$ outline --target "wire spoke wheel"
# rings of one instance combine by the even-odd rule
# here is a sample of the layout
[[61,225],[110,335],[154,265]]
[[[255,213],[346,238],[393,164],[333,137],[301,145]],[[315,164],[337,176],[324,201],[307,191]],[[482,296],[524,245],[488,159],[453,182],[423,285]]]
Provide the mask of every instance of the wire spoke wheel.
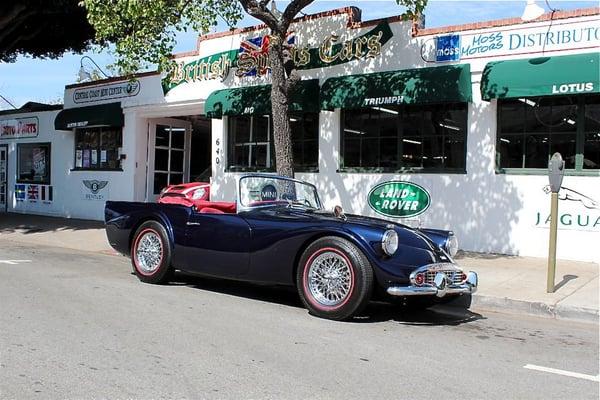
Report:
[[137,247],[135,250],[135,255],[137,262],[137,264],[144,274],[151,274],[158,270],[161,264],[163,257],[163,248],[161,239],[158,234],[152,231],[145,232],[139,239]]
[[340,255],[331,251],[327,251],[320,254],[312,260],[308,270],[308,286],[310,293],[317,302],[325,306],[332,307],[336,306],[345,301],[352,289],[352,273],[351,268],[347,261]]

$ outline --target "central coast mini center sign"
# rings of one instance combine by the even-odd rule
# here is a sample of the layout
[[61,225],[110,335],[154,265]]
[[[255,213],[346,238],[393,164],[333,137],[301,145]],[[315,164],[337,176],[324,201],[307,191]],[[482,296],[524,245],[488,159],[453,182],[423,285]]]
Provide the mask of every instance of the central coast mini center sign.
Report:
[[383,215],[391,217],[404,218],[413,217],[426,211],[431,202],[430,194],[422,187],[414,183],[402,181],[387,181],[379,184],[372,188],[368,195],[368,202],[370,207],[376,212]]

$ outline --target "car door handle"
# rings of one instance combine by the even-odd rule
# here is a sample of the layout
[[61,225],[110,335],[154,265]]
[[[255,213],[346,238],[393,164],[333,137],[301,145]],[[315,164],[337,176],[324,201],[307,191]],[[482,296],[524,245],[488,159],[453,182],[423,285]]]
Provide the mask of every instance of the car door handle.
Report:
[[186,222],[186,225],[189,226],[198,226],[202,224],[198,222],[197,222]]

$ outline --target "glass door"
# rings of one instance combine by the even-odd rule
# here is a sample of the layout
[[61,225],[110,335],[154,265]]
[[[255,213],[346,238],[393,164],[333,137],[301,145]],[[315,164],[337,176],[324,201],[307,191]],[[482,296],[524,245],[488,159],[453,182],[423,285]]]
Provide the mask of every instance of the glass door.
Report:
[[177,184],[189,181],[190,148],[191,144],[191,123],[187,121],[167,118],[161,119],[150,120],[149,127],[149,132],[148,161],[147,168],[148,172],[147,195],[147,201],[155,201],[163,188],[170,185]]
[[6,212],[7,208],[7,179],[8,149],[6,145],[0,145],[0,212]]

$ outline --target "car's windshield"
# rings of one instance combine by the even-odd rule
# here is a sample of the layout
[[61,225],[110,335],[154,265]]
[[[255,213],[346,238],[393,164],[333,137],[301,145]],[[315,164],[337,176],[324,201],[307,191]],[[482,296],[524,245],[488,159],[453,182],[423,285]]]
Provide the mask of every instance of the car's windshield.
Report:
[[240,205],[243,207],[259,207],[273,205],[286,205],[291,207],[299,206],[314,209],[321,209],[321,204],[316,190],[314,186],[310,184],[276,176],[247,176],[240,179],[239,188],[239,193]]

